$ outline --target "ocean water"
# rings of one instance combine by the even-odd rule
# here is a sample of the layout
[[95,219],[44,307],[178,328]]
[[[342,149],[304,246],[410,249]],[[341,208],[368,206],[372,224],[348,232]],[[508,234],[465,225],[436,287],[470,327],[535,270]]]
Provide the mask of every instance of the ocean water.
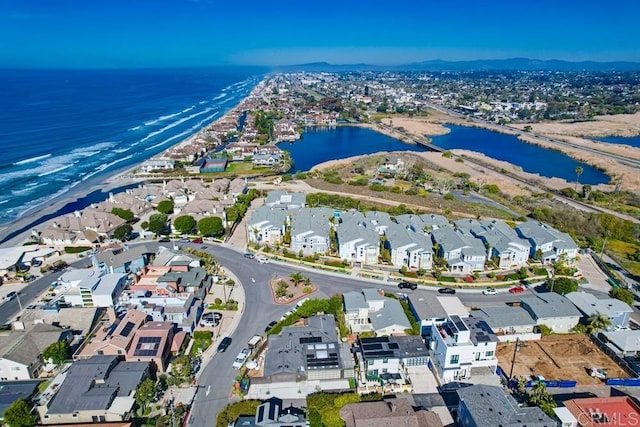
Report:
[[61,196],[81,183],[137,164],[190,136],[239,103],[262,78],[262,70],[254,68],[218,68],[212,69],[139,70],[0,70],[0,149],[0,224],[6,224],[20,217],[25,211],[34,209]]

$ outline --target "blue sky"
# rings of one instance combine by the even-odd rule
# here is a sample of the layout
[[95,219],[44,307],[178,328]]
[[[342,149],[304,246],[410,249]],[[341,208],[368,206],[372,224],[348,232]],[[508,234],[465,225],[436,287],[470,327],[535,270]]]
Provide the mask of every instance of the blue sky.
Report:
[[640,32],[636,21],[640,13],[640,0],[615,0],[610,3],[589,0],[481,1],[430,1],[326,0],[318,2],[299,0],[254,1],[250,0],[0,0],[0,67],[157,67],[225,65],[281,65],[323,61],[334,63],[400,64],[435,59],[460,60],[526,57],[541,59],[589,60],[604,61],[617,60],[640,61]]

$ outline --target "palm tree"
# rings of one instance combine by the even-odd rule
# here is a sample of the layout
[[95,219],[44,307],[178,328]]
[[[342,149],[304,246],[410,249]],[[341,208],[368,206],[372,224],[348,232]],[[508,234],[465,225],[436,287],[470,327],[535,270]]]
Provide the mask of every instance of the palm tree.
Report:
[[599,330],[608,329],[612,325],[612,321],[605,315],[601,313],[596,312],[588,317],[587,332],[591,334]]
[[305,286],[310,286],[312,282],[309,276],[304,276],[302,282],[303,282]]
[[295,272],[289,275],[290,279],[294,282],[294,286],[296,286],[301,282],[304,280],[304,276],[299,272]]
[[579,176],[583,173],[583,169],[581,166],[577,166],[575,170],[576,176],[576,184],[574,190],[578,191],[577,190],[577,186],[579,183]]

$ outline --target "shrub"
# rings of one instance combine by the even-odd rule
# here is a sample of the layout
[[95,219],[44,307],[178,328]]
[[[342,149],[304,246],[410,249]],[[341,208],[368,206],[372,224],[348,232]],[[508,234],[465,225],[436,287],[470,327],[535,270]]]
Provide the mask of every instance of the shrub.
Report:
[[553,333],[552,329],[548,326],[543,324],[539,324],[541,325],[538,325],[538,329],[540,332],[542,336],[548,336],[552,334]]
[[303,293],[306,294],[308,294],[312,292],[313,290],[311,286],[305,286],[303,289]]
[[222,303],[222,299],[220,298],[215,298],[214,303],[217,305],[221,305]]
[[474,278],[471,276],[465,276],[463,279],[464,282],[468,283],[472,283],[474,282]]

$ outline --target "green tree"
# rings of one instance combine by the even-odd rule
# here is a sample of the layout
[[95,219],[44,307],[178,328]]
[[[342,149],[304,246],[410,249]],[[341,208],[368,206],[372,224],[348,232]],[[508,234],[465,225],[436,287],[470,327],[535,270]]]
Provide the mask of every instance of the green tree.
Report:
[[600,330],[605,330],[611,327],[612,321],[604,314],[596,312],[588,317],[587,322],[587,333],[591,334]]
[[612,288],[609,292],[609,296],[612,298],[618,299],[618,300],[622,301],[631,306],[633,306],[634,298],[634,294],[629,291],[625,289],[617,288]]
[[69,348],[69,344],[66,340],[62,340],[53,343],[43,350],[42,355],[45,360],[51,360],[51,362],[57,365],[61,365],[68,358]]
[[168,218],[167,214],[163,213],[158,213],[150,215],[148,223],[148,230],[156,234],[164,234],[167,230],[167,226]]
[[166,199],[159,202],[156,209],[160,212],[168,215],[173,213],[174,209],[174,203],[171,199]]
[[527,396],[527,403],[531,405],[537,406],[550,417],[554,417],[554,413],[553,409],[556,405],[551,394],[546,390],[546,385],[542,382],[537,382]]
[[556,278],[549,286],[552,288],[553,292],[563,295],[565,295],[572,292],[576,292],[578,289],[578,283],[575,281],[564,277]]
[[23,398],[17,398],[3,413],[3,423],[10,427],[24,427],[33,426],[36,424],[36,420],[32,413],[28,404]]
[[221,218],[217,217],[206,217],[198,221],[198,229],[200,233],[204,236],[221,237],[224,233],[224,227]]
[[155,382],[150,379],[146,379],[138,385],[135,394],[135,400],[141,410],[143,416],[148,405],[153,399],[157,391]]
[[183,215],[178,217],[173,221],[173,225],[176,230],[180,233],[191,233],[196,227],[196,222],[194,218],[190,215]]
[[172,368],[171,372],[176,384],[182,384],[189,381],[191,378],[191,359],[189,355],[184,355],[176,358],[172,363]]
[[129,224],[125,223],[115,228],[113,232],[113,237],[118,240],[123,241],[127,241],[130,236],[133,230],[132,226]]
[[304,276],[299,272],[293,272],[295,273],[291,273],[289,277],[293,282],[295,287],[296,285],[296,288],[298,284],[304,281]]
[[134,217],[133,211],[117,207],[113,207],[111,213],[113,214],[128,222],[129,222],[133,221]]
[[583,173],[583,169],[581,166],[577,166],[575,169],[576,177],[576,182],[574,190],[577,190],[577,186],[579,185],[579,178],[582,173]]

